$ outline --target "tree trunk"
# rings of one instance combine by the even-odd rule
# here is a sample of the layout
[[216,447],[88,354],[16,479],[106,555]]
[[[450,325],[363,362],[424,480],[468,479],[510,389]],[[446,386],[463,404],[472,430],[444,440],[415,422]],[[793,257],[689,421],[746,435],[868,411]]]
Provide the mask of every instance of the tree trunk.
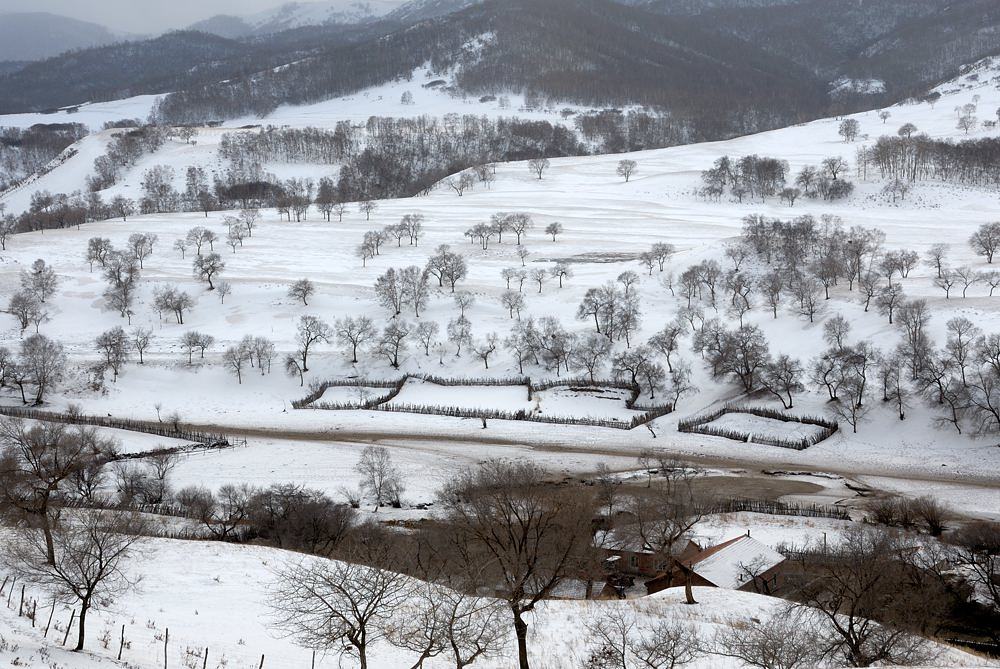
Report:
[[686,571],[685,588],[685,603],[690,605],[697,604],[697,601],[694,599],[691,580],[692,582],[690,571]]
[[80,614],[78,620],[78,640],[74,651],[81,651],[84,649],[85,637],[85,629],[86,617],[89,607],[89,601],[85,599],[81,601],[81,605]]
[[528,627],[521,617],[521,613],[515,610],[513,611],[515,632],[517,640],[518,652],[519,669],[530,669],[527,653],[526,640]]

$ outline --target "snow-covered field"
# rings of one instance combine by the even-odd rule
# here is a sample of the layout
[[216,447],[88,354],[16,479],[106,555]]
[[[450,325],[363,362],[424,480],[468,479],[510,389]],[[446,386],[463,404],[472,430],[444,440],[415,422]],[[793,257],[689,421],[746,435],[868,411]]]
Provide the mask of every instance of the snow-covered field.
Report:
[[[891,205],[874,196],[881,184],[862,184],[851,201],[832,205],[802,200],[793,210],[779,203],[706,203],[692,194],[700,171],[721,154],[761,153],[789,159],[792,170],[834,154],[850,158],[854,148],[838,138],[835,118],[730,141],[634,154],[640,167],[629,185],[613,174],[619,155],[555,160],[542,181],[533,178],[522,163],[501,166],[493,189],[468,192],[461,198],[440,189],[427,197],[383,202],[370,223],[353,211],[340,223],[279,221],[273,211],[238,254],[222,248],[234,294],[222,305],[190,277],[189,262],[169,247],[193,225],[221,226],[221,215],[178,214],[92,224],[82,228],[21,235],[12,241],[0,267],[3,300],[16,288],[18,271],[42,256],[64,277],[43,332],[64,342],[76,362],[96,360],[92,339],[121,320],[100,308],[101,279],[82,260],[87,238],[100,235],[120,246],[133,231],[158,233],[157,253],[148,260],[135,323],[153,328],[156,337],[146,366],[130,365],[120,380],[101,395],[85,390],[81,376],[74,377],[56,402],[80,402],[88,412],[152,418],[157,403],[193,422],[224,425],[233,430],[264,428],[334,435],[338,432],[426,433],[482,439],[478,422],[388,414],[292,411],[288,402],[305,394],[294,378],[248,374],[240,386],[218,365],[221,350],[249,333],[273,338],[280,351],[290,350],[297,316],[314,313],[328,320],[363,310],[378,316],[370,287],[383,269],[423,263],[434,247],[445,242],[467,255],[471,275],[463,287],[477,295],[470,314],[476,335],[510,330],[511,321],[497,300],[504,287],[499,270],[520,264],[509,241],[483,252],[463,241],[462,230],[499,210],[527,211],[537,224],[528,237],[529,269],[568,259],[576,275],[560,290],[550,281],[539,295],[527,287],[528,315],[555,315],[569,325],[584,291],[638,265],[632,262],[588,263],[588,254],[637,254],[656,241],[669,241],[679,248],[669,267],[675,271],[719,253],[721,243],[738,235],[741,216],[757,212],[786,217],[806,213],[840,215],[846,223],[885,229],[888,247],[922,250],[941,239],[940,222],[949,220],[953,264],[983,265],[962,242],[977,225],[996,218],[995,193],[931,184],[918,186],[905,205]],[[876,411],[856,435],[842,434],[801,454],[760,446],[751,453],[727,440],[673,433],[674,415],[656,421],[657,441],[647,432],[492,423],[488,434],[542,447],[632,455],[650,444],[689,455],[743,463],[747,457],[762,464],[790,464],[849,473],[922,479],[917,487],[927,490],[927,479],[940,482],[940,493],[973,514],[1000,508],[1000,448],[933,425],[923,407],[901,424],[888,412]],[[973,287],[969,299],[946,299],[930,285],[929,270],[919,269],[903,282],[909,295],[925,297],[934,309],[931,331],[941,341],[946,319],[964,314],[987,330],[1000,328],[998,309],[981,287]],[[927,104],[894,107],[892,124],[910,121],[934,136],[956,136],[951,108],[979,93],[983,109],[1000,102],[998,92],[982,85],[948,94],[933,109]],[[398,221],[404,213],[424,213],[426,234],[418,247],[388,248],[364,270],[352,253],[364,230]],[[788,312],[773,321],[761,308],[749,316],[768,333],[773,350],[806,359],[819,349],[822,321],[810,325]],[[853,337],[890,344],[897,335],[880,316],[864,312],[843,288],[838,288],[826,315],[843,312],[854,325]],[[310,378],[396,376],[385,362],[367,357],[354,367],[331,346],[318,349]],[[149,305],[155,286],[178,283],[198,300],[181,327],[158,317]],[[646,336],[659,328],[678,306],[656,274],[641,281]],[[453,376],[486,374],[478,359],[448,355],[443,364],[412,349],[404,364],[407,370]],[[204,131],[195,146],[173,143],[143,161],[182,166],[210,158],[209,144],[222,130]],[[177,340],[189,328],[213,335],[218,340],[204,365],[187,366]],[[714,386],[696,363],[699,394],[682,402],[677,415],[688,415],[734,394],[734,388]],[[545,413],[589,415],[593,400],[543,397]],[[284,296],[289,282],[308,276],[319,290],[307,308]],[[441,292],[422,317],[444,325],[453,314],[449,293]],[[874,113],[858,115],[863,133],[873,138],[887,129]],[[489,373],[507,376],[517,372],[512,360],[501,350]],[[567,230],[554,244],[540,230],[549,222],[561,221]],[[12,318],[3,318],[3,339],[15,347],[19,336]],[[53,191],[72,169],[69,163],[46,177]],[[803,411],[822,410],[822,398],[817,393],[802,400]],[[426,396],[416,389],[401,401],[425,402]],[[490,401],[495,408],[510,403],[495,392]],[[88,157],[77,178],[83,179],[93,155]],[[135,190],[134,179],[120,185]]]
[[738,412],[724,414],[724,415],[706,424],[713,427],[726,430],[732,430],[752,436],[749,441],[753,441],[752,437],[756,436],[794,440],[817,435],[823,432],[823,427],[791,421],[785,421]]
[[[271,210],[237,252],[218,244],[233,292],[224,302],[191,276],[191,257],[171,248],[193,226],[206,225],[222,234],[224,213],[150,215],[15,236],[0,257],[0,305],[18,288],[20,272],[40,257],[55,268],[61,281],[40,331],[64,344],[72,362],[68,380],[48,398],[54,409],[78,404],[86,413],[153,420],[176,411],[185,423],[247,437],[247,446],[183,455],[171,477],[172,486],[297,483],[340,497],[361,483],[355,467],[360,450],[373,442],[387,446],[404,477],[404,511],[380,510],[382,518],[419,518],[454,471],[494,457],[534,459],[558,477],[591,475],[602,463],[619,472],[635,471],[637,454],[652,447],[707,466],[723,488],[726,476],[813,484],[814,491],[789,493],[788,501],[833,503],[851,499],[856,484],[906,495],[933,495],[964,515],[1000,519],[1000,452],[995,437],[976,438],[937,423],[933,408],[915,400],[905,422],[880,405],[859,425],[801,452],[676,431],[676,421],[737,397],[738,386],[713,379],[685,337],[678,357],[692,364],[697,392],[681,400],[676,412],[635,430],[492,421],[367,411],[293,410],[290,403],[310,392],[310,383],[339,378],[396,379],[403,371],[446,377],[515,377],[522,371],[502,347],[485,364],[468,350],[428,354],[412,343],[397,370],[369,351],[355,365],[336,343],[320,343],[311,351],[305,383],[281,373],[281,356],[294,350],[296,322],[305,314],[332,322],[345,316],[370,315],[381,328],[390,315],[374,299],[374,280],[389,267],[423,266],[438,245],[448,244],[466,257],[470,275],[459,286],[476,297],[468,312],[476,339],[509,333],[515,322],[498,300],[506,288],[501,271],[522,265],[511,238],[484,251],[463,237],[464,230],[500,211],[526,211],[536,224],[526,237],[527,270],[567,263],[574,273],[561,289],[552,278],[541,287],[526,281],[524,318],[552,316],[581,334],[591,330],[590,320],[575,318],[583,294],[629,270],[638,272],[644,320],[634,341],[642,341],[662,328],[684,302],[664,285],[665,272],[647,275],[634,258],[657,241],[677,246],[666,271],[677,273],[704,259],[723,260],[723,245],[739,236],[742,217],[754,213],[785,218],[806,214],[839,216],[845,224],[883,229],[887,248],[921,251],[948,241],[952,266],[988,267],[964,242],[980,224],[1000,219],[996,191],[920,182],[904,202],[886,202],[879,181],[859,182],[854,196],[842,202],[707,202],[695,195],[700,173],[719,157],[756,153],[786,159],[792,171],[838,154],[852,162],[855,150],[909,121],[934,138],[960,138],[953,109],[975,99],[983,111],[1000,107],[994,69],[984,67],[977,80],[965,76],[941,87],[939,102],[896,105],[886,123],[874,111],[856,115],[862,127],[857,143],[844,143],[836,132],[841,119],[828,119],[733,140],[630,154],[639,168],[628,184],[614,173],[621,155],[556,159],[540,181],[522,163],[500,164],[492,189],[479,187],[460,196],[442,187],[423,197],[380,202],[370,221],[352,208],[341,222],[324,223],[314,211],[305,222],[285,222]],[[162,666],[163,633],[170,628],[169,666],[199,665],[194,652],[210,646],[209,666],[246,667],[307,667],[310,654],[267,630],[267,586],[280,564],[296,556],[262,547],[152,540],[134,567],[144,577],[141,589],[91,619],[92,655],[70,655],[0,605],[0,665],[91,669],[111,665],[117,646],[101,647],[99,636],[126,628],[126,662],[141,668]],[[676,590],[637,603],[546,601],[530,620],[532,659],[546,669],[579,667],[584,652],[582,620],[617,606],[633,606],[641,615],[691,621],[707,638],[732,618],[765,617],[782,602],[753,594],[698,589],[699,607],[686,607]],[[143,365],[130,363],[117,381],[96,392],[88,382],[87,366],[99,360],[93,341],[102,332],[125,322],[102,306],[103,279],[83,259],[88,238],[101,235],[120,247],[136,231],[159,235],[155,253],[146,260],[132,326],[151,328],[154,338]],[[494,102],[464,101],[419,85],[429,77],[423,71],[411,82],[398,82],[321,104],[279,109],[263,123],[332,127],[339,119],[362,123],[368,116],[467,113],[559,120],[558,110],[524,111],[515,95],[508,110]],[[630,419],[623,391],[555,388],[528,397],[524,386],[443,386],[411,379],[392,403],[531,411],[550,416]],[[823,322],[839,312],[853,325],[849,339],[893,348],[900,333],[841,284],[813,324],[785,309],[775,319],[760,305],[745,317],[766,332],[772,352],[807,360],[821,351]],[[708,517],[694,529],[698,539],[711,544],[747,531],[770,546],[838,540],[845,522],[742,513]],[[925,298],[934,315],[927,330],[940,345],[948,318],[963,315],[988,332],[1000,332],[1000,298],[981,285],[948,300],[931,282],[932,270],[921,266],[901,281],[909,297]],[[180,176],[189,164],[220,170],[216,149],[223,133],[260,119],[243,119],[224,128],[201,129],[193,145],[174,140],[140,161],[108,194],[136,195],[140,173],[154,164],[171,164]],[[77,144],[77,157],[3,199],[9,211],[20,211],[39,188],[61,193],[81,188],[95,157],[103,153],[109,133],[97,133]],[[79,119],[96,129],[106,120],[145,116],[153,100],[148,97],[83,106],[74,114],[2,116],[0,126]],[[388,244],[365,268],[353,252],[366,231],[396,223],[406,214],[423,214],[425,235],[417,246]],[[272,374],[246,369],[241,383],[222,365],[222,352],[247,335],[269,337],[279,353]],[[730,413],[713,424],[769,435],[801,435],[812,427]],[[196,302],[180,326],[151,306],[155,289],[170,285],[188,291]],[[457,313],[450,291],[437,288],[419,319],[445,326]],[[189,365],[179,338],[194,329],[216,339],[206,356]],[[156,437],[110,430],[129,453],[173,444]],[[795,398],[796,413],[828,414],[824,395],[815,388]],[[318,402],[356,401],[380,388],[329,388]],[[283,176],[333,176],[335,166],[267,166]],[[12,316],[0,315],[0,345],[16,350],[22,335]],[[286,294],[291,282],[308,277],[318,289],[307,307]],[[398,651],[379,646],[374,667],[410,666]],[[949,666],[984,666],[955,651],[942,659]],[[732,661],[710,655],[692,666],[730,668]],[[554,373],[530,364],[524,371],[535,380],[550,380]],[[542,232],[553,221],[566,228],[555,242]],[[0,389],[0,402],[20,403],[12,388]],[[337,667],[336,657],[318,657],[316,667]],[[980,127],[970,137],[996,136],[997,131]],[[490,660],[476,666],[508,667],[507,660]],[[412,107],[399,101],[406,90],[415,95]],[[64,622],[68,612],[58,607],[55,619]]]
[[[114,666],[123,624],[128,646],[122,660],[139,669],[156,669],[163,666],[165,631],[170,629],[166,649],[168,667],[202,667],[204,648],[209,647],[209,667],[232,669],[258,668],[263,654],[265,668],[296,669],[310,665],[312,653],[270,630],[269,588],[282,565],[304,558],[276,549],[205,542],[150,540],[145,544],[143,557],[132,562],[131,569],[142,577],[139,589],[89,618],[89,653],[71,654],[58,645],[70,612],[57,605],[47,643],[26,618],[17,618],[17,604],[11,610],[0,602],[0,633],[9,645],[0,644],[0,663],[33,669],[91,669],[101,666]],[[761,595],[710,588],[694,588],[698,606],[684,605],[683,589],[668,589],[641,601],[544,601],[527,618],[529,628],[528,644],[532,665],[549,669],[578,669],[587,655],[586,621],[624,606],[636,612],[640,620],[668,619],[692,626],[698,636],[707,643],[727,623],[771,616],[785,605],[782,600]],[[381,642],[370,649],[369,666],[385,669],[410,666],[410,654]],[[988,662],[955,650],[945,650],[938,666],[993,666]],[[728,669],[741,666],[735,661],[710,653],[687,665],[695,669]],[[504,657],[479,660],[475,666],[487,669],[504,669],[511,666],[511,646]],[[47,618],[50,600],[39,590],[29,590],[27,596],[39,599],[39,618]],[[317,669],[332,669],[341,666],[333,653],[315,658]],[[424,663],[430,669],[452,666],[441,656]],[[99,639],[108,636],[107,649]]]
[[[500,270],[521,265],[510,239],[484,252],[462,238],[463,230],[499,211],[530,212],[536,224],[526,239],[529,270],[567,260],[575,273],[560,290],[552,279],[541,290],[526,283],[527,317],[552,315],[582,333],[590,325],[573,317],[584,292],[627,270],[638,270],[644,314],[641,336],[649,336],[671,318],[680,302],[661,285],[662,274],[647,275],[630,259],[659,240],[678,247],[667,268],[675,273],[703,259],[719,257],[722,244],[738,236],[742,217],[753,212],[782,217],[811,213],[840,215],[846,225],[864,225],[885,230],[887,247],[923,250],[942,239],[941,226],[947,220],[952,265],[986,266],[963,242],[978,225],[997,218],[996,193],[937,184],[919,184],[905,203],[891,204],[879,196],[880,182],[861,183],[851,200],[832,204],[801,199],[793,209],[777,201],[707,203],[693,194],[701,171],[719,156],[756,153],[788,159],[792,171],[834,154],[852,158],[856,144],[845,144],[837,134],[837,118],[732,140],[631,154],[639,168],[628,185],[614,174],[619,155],[558,159],[540,181],[521,163],[501,165],[493,188],[470,191],[463,198],[441,188],[424,197],[381,202],[371,221],[351,210],[341,223],[325,223],[315,214],[301,223],[282,222],[272,211],[238,253],[220,246],[233,292],[224,305],[190,276],[190,262],[170,247],[194,225],[207,225],[221,231],[221,214],[173,214],[91,224],[80,229],[24,234],[12,239],[0,265],[0,301],[14,292],[19,272],[39,256],[55,267],[63,280],[41,331],[64,342],[78,369],[97,358],[92,339],[122,320],[101,308],[102,279],[83,259],[87,238],[104,235],[119,247],[133,231],[158,234],[155,254],[147,260],[134,325],[150,327],[156,336],[145,366],[129,365],[120,380],[98,395],[86,388],[82,374],[73,375],[54,403],[76,402],[92,413],[153,418],[155,406],[180,411],[187,422],[226,426],[229,431],[260,429],[327,434],[363,432],[433,434],[483,439],[478,422],[423,416],[290,410],[290,401],[307,394],[295,378],[248,373],[240,386],[219,363],[222,350],[248,334],[270,337],[280,352],[291,351],[297,317],[308,313],[329,320],[366,311],[382,322],[384,312],[374,304],[372,284],[386,268],[423,264],[438,244],[449,244],[466,256],[471,273],[461,287],[477,297],[469,313],[475,336],[508,332],[513,322],[497,300],[505,288]],[[964,510],[986,514],[999,507],[1000,452],[989,439],[976,440],[934,424],[929,410],[919,405],[902,424],[880,408],[853,435],[846,431],[800,454],[762,446],[749,451],[724,439],[675,434],[674,421],[736,394],[735,386],[713,384],[685,343],[681,355],[693,362],[699,393],[682,401],[677,413],[654,422],[656,442],[649,432],[492,423],[487,435],[545,448],[631,455],[649,445],[741,466],[750,459],[763,465],[788,464],[848,474],[920,479],[921,489],[940,480],[943,497],[959,499]],[[773,351],[807,359],[819,351],[823,320],[840,312],[853,324],[851,338],[892,346],[899,334],[874,312],[866,313],[844,286],[839,286],[821,318],[812,325],[786,310],[775,320],[761,307],[748,316],[767,333]],[[979,95],[982,110],[1000,106],[1000,92],[981,81],[948,93],[935,106],[916,104],[893,107],[890,127],[873,112],[856,116],[869,140],[907,121],[936,137],[958,137],[952,108]],[[918,268],[903,283],[908,296],[926,298],[934,313],[928,330],[941,343],[947,319],[964,314],[987,331],[1000,329],[1000,311],[983,286],[973,286],[967,299],[946,299],[931,283],[930,269]],[[405,370],[446,376],[517,375],[517,365],[504,350],[495,353],[487,373],[479,359],[449,350],[442,364],[412,347],[402,364]],[[425,215],[425,235],[418,246],[388,247],[364,269],[353,250],[366,230],[393,223],[409,212]],[[336,347],[323,345],[316,349],[306,381],[340,377],[397,378],[386,362],[367,355],[355,366]],[[182,326],[158,317],[150,304],[155,287],[180,285],[197,300]],[[204,131],[195,146],[173,142],[143,161],[182,167],[211,157],[210,140],[225,130]],[[188,330],[204,331],[217,339],[204,362],[189,367],[177,341]],[[542,398],[542,412],[588,415],[593,399]],[[445,325],[455,313],[449,292],[441,290],[421,317]],[[289,283],[305,276],[318,286],[307,308],[285,296]],[[89,161],[76,173],[70,162],[43,178],[51,190],[62,190],[60,180],[82,178]],[[796,403],[806,413],[825,411],[821,394],[811,393]],[[12,317],[2,317],[2,339],[15,347],[20,335]],[[493,407],[524,402],[513,390],[508,398],[492,392]],[[557,220],[566,230],[554,243],[541,230]],[[415,388],[398,401],[422,401],[428,396]],[[976,484],[977,495],[958,494],[962,484]],[[463,393],[463,402],[480,403],[479,395]],[[134,178],[119,187],[135,190]],[[616,262],[593,262],[614,254]]]

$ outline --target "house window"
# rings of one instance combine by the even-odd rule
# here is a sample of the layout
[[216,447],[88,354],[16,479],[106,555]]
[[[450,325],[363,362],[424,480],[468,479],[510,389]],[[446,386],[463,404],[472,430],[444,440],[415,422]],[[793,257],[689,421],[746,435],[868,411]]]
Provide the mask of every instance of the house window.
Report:
[[639,564],[639,560],[637,556],[633,555],[629,557],[629,566],[632,568],[637,568]]

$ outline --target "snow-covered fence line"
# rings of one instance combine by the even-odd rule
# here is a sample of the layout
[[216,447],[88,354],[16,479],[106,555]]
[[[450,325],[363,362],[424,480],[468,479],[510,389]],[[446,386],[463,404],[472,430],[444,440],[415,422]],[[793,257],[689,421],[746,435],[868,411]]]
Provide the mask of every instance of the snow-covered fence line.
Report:
[[[328,389],[340,387],[353,388],[381,388],[390,389],[388,393],[357,402],[355,408],[369,408],[390,401],[399,393],[410,375],[404,375],[398,380],[376,380],[354,379],[325,381],[318,384],[311,384],[311,392],[302,399],[291,402],[293,408],[298,409],[310,407],[325,394]],[[312,408],[324,408],[320,405]]]
[[[294,409],[339,410],[367,410],[471,418],[538,422],[554,424],[581,425],[629,430],[673,412],[672,404],[646,406],[637,408],[644,411],[628,420],[563,417],[535,414],[523,409],[516,411],[407,403],[390,405],[389,402],[399,394],[408,380],[414,379],[441,386],[456,387],[466,386],[493,387],[525,386],[529,402],[535,392],[560,387],[612,388],[630,391],[631,395],[625,401],[626,408],[633,409],[639,395],[639,387],[620,381],[590,381],[586,379],[556,379],[535,383],[528,377],[474,377],[448,378],[419,374],[406,374],[397,380],[373,380],[357,379],[328,381],[312,386],[312,392],[303,398],[291,402]],[[317,402],[330,387],[388,388],[389,393],[357,401]]]
[[121,503],[109,497],[94,496],[88,500],[76,497],[67,497],[61,498],[59,503],[61,507],[80,509],[97,509],[123,511],[131,511],[154,515],[168,516],[180,518],[196,519],[198,518],[179,505],[164,503],[153,504],[135,503]]
[[[817,416],[797,416],[766,407],[729,403],[707,413],[680,420],[678,424],[678,432],[695,433],[721,437],[739,441],[748,442],[752,439],[754,443],[798,450],[803,450],[830,437],[838,431],[839,425],[836,421]],[[796,439],[754,434],[732,428],[713,426],[710,423],[729,413],[742,413],[784,422],[790,422],[816,426],[821,428],[816,434],[804,436]]]
[[167,423],[98,416],[89,416],[74,412],[53,412],[22,407],[0,406],[0,414],[12,417],[61,423],[86,425],[137,432],[186,441],[205,446],[223,447],[235,442],[228,435],[188,430],[176,425]]
[[833,519],[846,520],[850,519],[848,511],[841,507],[826,505],[789,503],[776,500],[764,500],[734,497],[734,498],[715,500],[706,511],[707,514],[716,514],[746,512],[779,515],[829,518]]
[[385,404],[369,407],[359,407],[357,403],[323,403],[312,408],[324,410],[364,410],[446,416],[451,417],[522,421],[556,424],[592,426],[629,430],[668,414],[674,409],[671,405],[652,407],[628,421],[612,419],[577,418],[532,414],[524,410],[512,411],[489,409],[432,405],[400,404],[391,405]]
[[557,378],[539,382],[528,379],[529,393],[529,400],[532,399],[533,393],[559,387],[606,388],[626,390],[632,394],[625,401],[626,408],[633,409],[641,391],[638,385],[615,379],[596,379],[592,381],[587,378],[561,379]]
[[[446,387],[472,386],[483,387],[498,387],[525,386],[527,390],[527,399],[532,401],[534,393],[558,387],[610,388],[631,391],[631,396],[624,401],[627,409],[634,409],[640,393],[640,387],[624,381],[599,379],[592,381],[586,378],[552,379],[537,382],[526,376],[508,377],[442,377],[424,374],[409,373],[396,380],[347,379],[341,380],[332,380],[310,385],[311,392],[299,400],[292,401],[293,408],[299,409],[309,407],[323,396],[329,388],[345,387],[384,388],[394,391],[383,396],[371,398],[355,403],[331,403],[338,406],[352,404],[356,404],[355,408],[370,408],[394,399],[409,379],[414,379]],[[328,408],[325,403],[311,408]]]

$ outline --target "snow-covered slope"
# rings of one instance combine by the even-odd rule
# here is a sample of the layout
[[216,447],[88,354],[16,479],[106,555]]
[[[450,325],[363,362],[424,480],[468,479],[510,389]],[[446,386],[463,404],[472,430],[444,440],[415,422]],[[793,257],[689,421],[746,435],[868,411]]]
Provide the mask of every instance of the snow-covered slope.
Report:
[[[204,648],[209,647],[208,666],[256,668],[262,660],[269,669],[299,669],[311,665],[311,653],[270,629],[269,587],[281,567],[303,558],[293,553],[261,547],[205,542],[150,540],[142,557],[133,561],[132,571],[142,576],[139,590],[89,618],[89,653],[73,655],[62,648],[59,628],[46,639],[15,611],[0,604],[0,634],[8,643],[0,646],[0,665],[19,658],[17,666],[38,669],[55,666],[79,669],[113,665],[123,624],[128,645],[121,659],[137,669],[158,669],[164,665],[165,629],[169,629],[167,664],[172,667],[202,667]],[[642,623],[666,619],[691,626],[693,633],[706,642],[731,621],[765,620],[785,606],[783,600],[757,594],[708,588],[694,588],[697,606],[684,605],[683,589],[669,589],[639,601],[544,601],[527,618],[529,629],[528,646],[532,665],[552,669],[579,669],[588,654],[586,622],[624,608],[635,612]],[[380,641],[369,648],[369,666],[373,669],[396,669],[412,665],[413,654]],[[966,667],[991,665],[961,651],[946,649],[936,666]],[[684,666],[694,669],[732,669],[741,666],[737,661],[709,653]],[[515,653],[511,644],[501,657],[480,659],[474,665],[483,669],[506,669]],[[341,665],[335,652],[316,655],[316,669],[333,669]],[[39,599],[39,618],[50,600],[41,590],[30,589],[26,596]],[[445,654],[423,663],[429,669],[454,666]],[[59,605],[53,618],[57,624],[68,622],[69,610]],[[107,635],[107,648],[100,640]]]
[[381,17],[400,7],[406,0],[326,0],[314,2],[289,2],[274,8],[243,16],[219,15],[193,24],[189,28],[232,38],[250,35],[260,35],[309,26],[331,23],[359,23]]
[[[988,269],[964,242],[978,225],[999,219],[996,192],[931,182],[919,183],[904,202],[891,203],[879,194],[883,183],[863,180],[850,200],[833,203],[800,200],[793,209],[780,202],[707,202],[695,195],[700,172],[721,155],[761,154],[787,159],[793,172],[837,154],[851,160],[857,147],[910,121],[933,137],[962,138],[953,109],[978,97],[981,111],[1000,108],[1000,92],[990,82],[996,67],[980,64],[980,77],[949,83],[939,102],[895,106],[885,124],[874,111],[858,115],[862,137],[852,145],[839,138],[835,118],[732,140],[631,154],[639,169],[627,185],[614,172],[621,155],[556,159],[542,181],[532,176],[523,162],[500,165],[492,188],[479,187],[460,196],[442,187],[425,197],[380,202],[370,222],[352,207],[341,222],[323,223],[315,213],[301,223],[285,223],[269,210],[257,232],[236,252],[219,244],[234,293],[223,305],[191,277],[190,260],[170,247],[192,227],[207,224],[223,234],[222,213],[152,215],[14,237],[0,261],[0,304],[17,288],[19,271],[41,257],[55,266],[63,281],[41,331],[64,342],[79,368],[97,359],[93,338],[122,320],[101,308],[102,279],[82,259],[88,237],[104,236],[120,247],[134,231],[160,235],[155,255],[147,261],[133,325],[152,328],[156,335],[146,366],[129,365],[119,381],[100,394],[89,390],[84,373],[74,374],[54,403],[77,402],[91,413],[154,418],[156,404],[182,411],[186,420],[243,429],[260,428],[332,436],[339,430],[432,434],[473,441],[481,435],[479,425],[452,419],[391,414],[290,411],[288,402],[305,394],[297,379],[249,374],[240,386],[221,363],[221,352],[247,334],[268,336],[281,354],[294,349],[295,323],[301,314],[316,314],[330,321],[348,314],[369,313],[381,323],[384,314],[372,295],[374,279],[389,267],[422,266],[438,244],[449,244],[467,256],[471,275],[461,286],[478,297],[470,313],[475,337],[508,332],[512,322],[498,301],[505,288],[500,271],[521,265],[510,239],[483,252],[463,237],[464,230],[500,211],[528,211],[537,226],[527,237],[529,269],[551,269],[558,260],[570,261],[575,274],[561,290],[550,280],[541,291],[527,286],[525,316],[555,316],[582,334],[589,326],[574,317],[586,289],[600,285],[626,270],[643,271],[633,258],[658,240],[678,246],[669,268],[676,272],[709,257],[721,260],[721,245],[739,235],[742,216],[755,213],[785,218],[804,214],[841,216],[846,226],[861,225],[883,229],[887,247],[922,251],[943,239],[952,243],[950,263]],[[803,452],[674,433],[676,420],[736,394],[736,388],[712,379],[685,341],[681,350],[694,366],[699,393],[682,401],[678,412],[653,424],[662,437],[654,444],[696,457],[824,469],[854,476],[870,476],[903,492],[935,492],[966,512],[983,515],[1000,508],[1000,448],[934,423],[935,410],[917,401],[903,423],[879,405],[854,436],[848,430]],[[846,286],[837,286],[822,318],[812,325],[787,309],[775,320],[762,308],[748,316],[767,333],[773,351],[808,360],[822,348],[822,320],[840,312],[853,323],[852,337],[890,349],[898,340],[898,331],[872,310],[866,313]],[[496,423],[488,432],[544,448],[620,453],[627,458],[650,443],[650,433]],[[902,282],[909,297],[925,298],[933,313],[928,332],[941,344],[948,319],[964,315],[988,332],[1000,331],[1000,297],[989,298],[987,285],[973,285],[967,299],[947,299],[932,283],[930,270],[921,266]],[[136,195],[142,170],[158,163],[174,165],[180,179],[185,165],[217,166],[213,144],[225,129],[204,129],[193,146],[173,140],[140,163],[111,193]],[[516,362],[501,348],[484,371],[482,361],[450,347],[442,362],[412,347],[402,363],[403,370],[453,376],[517,374]],[[418,246],[389,247],[365,268],[354,252],[365,231],[394,223],[410,212],[425,215],[425,236]],[[316,348],[307,381],[348,376],[394,378],[399,374],[384,359],[369,355],[354,366],[333,345]],[[655,275],[641,278],[644,339],[660,329],[680,305]],[[54,192],[78,188],[94,155],[101,151],[101,134],[80,142],[81,154],[35,184]],[[158,317],[150,302],[155,288],[176,284],[197,300],[182,326]],[[217,338],[205,365],[184,365],[178,338],[191,328]],[[421,318],[444,326],[455,315],[449,292],[436,293]],[[289,283],[305,276],[318,286],[308,308],[285,296]],[[335,166],[274,165],[281,177],[335,175]],[[16,349],[20,334],[12,316],[0,316],[0,343]],[[795,402],[800,412],[827,412],[823,394],[811,391]],[[243,453],[220,454],[217,464],[239,478]],[[561,222],[567,231],[554,243],[541,232],[548,223]],[[27,188],[8,197],[10,211],[26,205],[31,193]],[[315,124],[333,123],[344,111],[318,111]],[[365,100],[345,101],[343,110],[379,108]],[[997,130],[979,127],[969,137],[996,137]],[[304,108],[279,110],[289,121]]]

